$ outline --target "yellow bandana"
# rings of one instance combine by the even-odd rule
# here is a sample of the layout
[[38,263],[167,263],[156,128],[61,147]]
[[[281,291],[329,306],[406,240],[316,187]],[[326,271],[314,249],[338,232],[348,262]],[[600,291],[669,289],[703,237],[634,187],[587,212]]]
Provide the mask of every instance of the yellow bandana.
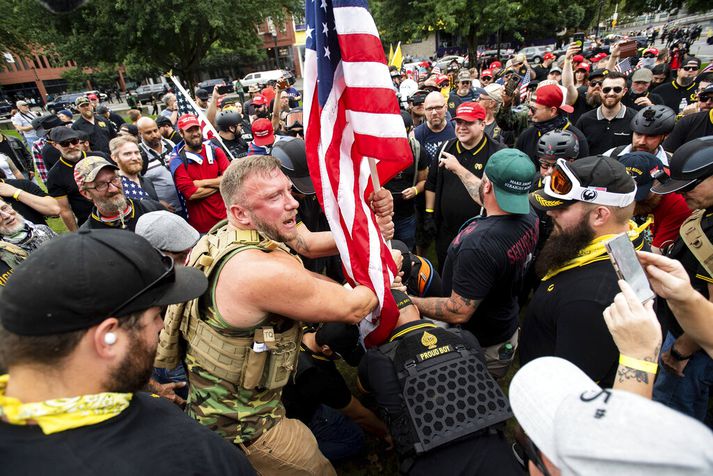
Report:
[[93,425],[109,419],[119,414],[129,406],[133,393],[113,393],[109,392],[43,401],[24,404],[15,398],[5,396],[5,391],[10,375],[1,375],[0,380],[0,418],[12,424],[19,425],[25,425],[35,423],[42,429],[43,433],[47,435],[85,426]]
[[[607,234],[596,238],[586,247],[580,251],[579,255],[566,263],[561,267],[554,270],[550,270],[541,280],[546,281],[551,278],[564,271],[574,268],[584,266],[593,262],[603,260],[609,259],[607,253],[604,243],[617,235],[615,234]],[[629,222],[629,230],[627,233],[632,242],[636,241],[639,236],[644,230],[650,226],[653,221],[649,218],[645,223],[637,227],[636,223],[632,221]],[[639,251],[643,245],[643,239],[640,244],[634,247]]]

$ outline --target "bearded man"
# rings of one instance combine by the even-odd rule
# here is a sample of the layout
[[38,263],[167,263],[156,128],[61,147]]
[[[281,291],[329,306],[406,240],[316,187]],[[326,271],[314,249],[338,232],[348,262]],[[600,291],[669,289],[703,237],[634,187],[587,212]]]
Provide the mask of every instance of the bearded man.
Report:
[[531,300],[522,328],[520,347],[521,366],[541,356],[557,356],[572,362],[603,387],[611,387],[618,365],[618,352],[603,318],[603,312],[619,291],[618,279],[603,243],[619,234],[626,232],[637,250],[644,246],[642,231],[646,225],[638,228],[631,220],[635,205],[635,181],[628,175],[624,165],[609,157],[589,156],[571,163],[559,158],[551,176],[546,178],[544,188],[533,193],[530,199],[533,206],[546,212],[553,220],[554,229],[535,262],[536,270],[542,279]]
[[104,117],[95,115],[94,110],[90,101],[86,96],[80,96],[75,101],[75,105],[80,113],[80,117],[72,124],[72,129],[83,132],[88,136],[91,151],[98,151],[109,154],[109,144],[110,140],[116,137],[116,132],[111,122]]

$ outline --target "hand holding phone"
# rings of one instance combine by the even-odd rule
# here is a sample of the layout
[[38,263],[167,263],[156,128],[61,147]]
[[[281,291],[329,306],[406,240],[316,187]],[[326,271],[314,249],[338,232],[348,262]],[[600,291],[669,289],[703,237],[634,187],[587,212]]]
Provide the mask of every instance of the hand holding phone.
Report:
[[220,94],[226,94],[234,92],[234,89],[232,84],[227,84],[225,85],[221,85],[217,87],[217,92]]
[[636,294],[640,302],[644,303],[654,298],[655,295],[650,286],[645,273],[637,257],[636,252],[631,241],[627,233],[623,233],[606,242],[605,245],[615,270],[620,279],[626,281],[631,287]]

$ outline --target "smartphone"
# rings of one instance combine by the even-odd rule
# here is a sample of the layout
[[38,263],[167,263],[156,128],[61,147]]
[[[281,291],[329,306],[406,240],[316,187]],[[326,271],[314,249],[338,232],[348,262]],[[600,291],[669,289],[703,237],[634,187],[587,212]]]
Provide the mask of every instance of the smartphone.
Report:
[[605,246],[608,252],[614,268],[619,278],[626,281],[632,288],[642,303],[644,303],[656,297],[650,286],[645,273],[637,257],[632,243],[626,233],[623,233],[605,243]]
[[619,56],[623,59],[629,57],[635,56],[637,53],[638,45],[635,40],[629,40],[631,41],[626,41],[619,44]]
[[227,85],[222,85],[218,86],[217,90],[219,94],[226,94],[234,92],[234,88],[232,84],[225,84]]
[[283,91],[289,88],[290,87],[289,82],[287,79],[284,78],[279,81],[278,81],[277,85],[279,88],[279,89]]
[[583,41],[585,36],[583,32],[578,32],[580,33],[575,33],[572,38],[574,43],[578,42],[579,43],[578,46],[582,46]]

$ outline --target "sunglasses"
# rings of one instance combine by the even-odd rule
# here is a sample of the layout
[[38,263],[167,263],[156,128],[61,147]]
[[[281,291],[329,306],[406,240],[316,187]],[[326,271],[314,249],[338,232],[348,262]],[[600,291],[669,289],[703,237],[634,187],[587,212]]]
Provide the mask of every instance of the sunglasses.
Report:
[[699,96],[699,102],[704,103],[710,102],[713,101],[713,95],[706,95],[704,96]]
[[608,94],[613,91],[616,94],[620,94],[623,90],[625,88],[618,86],[614,87],[606,87],[602,88],[602,91],[604,94]]
[[597,81],[590,81],[589,84],[592,87],[598,87],[602,85],[603,81],[601,80]]
[[684,66],[682,69],[685,71],[689,72],[696,71],[699,69],[697,66]]
[[632,203],[635,197],[636,189],[628,193],[617,193],[600,190],[600,187],[583,186],[574,174],[567,168],[567,163],[563,158],[557,159],[556,165],[551,176],[545,178],[544,189],[546,194],[559,199],[569,201],[574,200],[608,206],[626,207]]
[[556,161],[550,161],[546,159],[538,159],[541,168],[546,169],[550,169],[555,167],[556,165]]
[[483,76],[482,75],[481,80],[486,81],[491,81],[492,79],[492,77],[487,76]]
[[61,147],[68,147],[71,145],[75,146],[79,144],[81,141],[77,138],[73,138],[75,139],[71,139],[63,141],[57,142]]
[[166,266],[165,272],[152,282],[125,301],[109,313],[108,314],[109,317],[121,315],[121,311],[138,299],[150,291],[165,285],[175,282],[175,272],[174,261],[171,257],[161,254],[157,250],[156,252],[160,254],[162,263]]
[[460,84],[463,85],[471,85],[471,81],[461,81]]

